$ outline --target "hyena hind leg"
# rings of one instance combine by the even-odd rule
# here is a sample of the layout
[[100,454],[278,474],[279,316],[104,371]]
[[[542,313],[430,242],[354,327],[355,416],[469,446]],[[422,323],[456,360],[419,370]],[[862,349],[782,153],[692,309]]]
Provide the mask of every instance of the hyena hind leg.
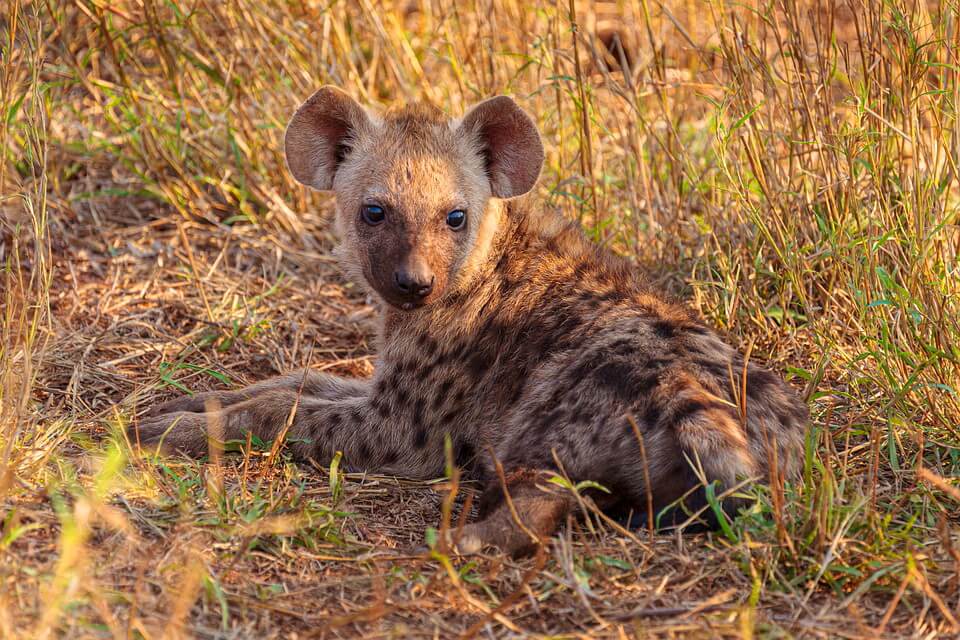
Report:
[[[130,443],[166,453],[180,452],[195,458],[208,453],[211,440],[221,443],[232,441],[244,441],[250,433],[265,442],[273,441],[283,433],[295,457],[302,459],[339,449],[345,451],[357,434],[356,430],[335,429],[346,416],[356,417],[357,425],[362,424],[367,414],[365,397],[350,397],[337,400],[303,396],[290,389],[275,389],[261,392],[249,399],[209,412],[193,412],[177,411],[141,419],[127,427]],[[328,437],[317,440],[317,430],[323,430]]]
[[198,393],[188,396],[179,397],[152,407],[143,417],[151,417],[180,412],[204,413],[210,405],[223,408],[249,400],[261,395],[277,391],[286,391],[299,392],[301,388],[303,397],[331,400],[338,400],[353,397],[362,397],[368,393],[369,382],[343,378],[307,369],[302,369],[265,380],[238,390],[218,390]]

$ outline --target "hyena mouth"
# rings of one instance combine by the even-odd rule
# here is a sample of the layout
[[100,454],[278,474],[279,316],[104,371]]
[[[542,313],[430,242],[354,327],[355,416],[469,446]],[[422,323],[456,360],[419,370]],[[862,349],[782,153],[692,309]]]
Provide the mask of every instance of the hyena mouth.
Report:
[[413,311],[422,308],[428,304],[428,300],[420,300],[416,301],[412,300],[391,300],[387,299],[387,302],[394,307],[404,311]]

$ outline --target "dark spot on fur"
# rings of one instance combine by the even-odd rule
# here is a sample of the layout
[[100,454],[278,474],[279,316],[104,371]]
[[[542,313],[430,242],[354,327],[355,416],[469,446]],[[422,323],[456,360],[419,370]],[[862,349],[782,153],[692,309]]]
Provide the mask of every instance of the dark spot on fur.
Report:
[[389,405],[380,398],[376,398],[373,402],[374,407],[381,419],[386,419],[389,415]]
[[437,343],[433,337],[426,333],[421,333],[417,339],[417,347],[431,356],[436,351]]
[[513,406],[517,404],[523,395],[524,388],[526,387],[522,384],[517,384],[514,388],[508,399],[507,404],[509,406]]
[[597,384],[609,390],[621,400],[630,400],[641,390],[634,387],[633,371],[631,367],[621,362],[613,361],[601,365],[594,370],[592,375]]
[[674,359],[662,358],[652,358],[645,363],[646,370],[650,370],[659,371],[674,363]]
[[491,364],[490,359],[483,353],[478,350],[468,361],[467,365],[472,376],[479,378],[484,374]]
[[637,350],[637,346],[632,339],[624,338],[611,343],[608,348],[609,354],[622,357],[627,357],[636,354]]
[[443,406],[449,395],[453,385],[453,380],[447,379],[441,383],[434,396],[431,404],[433,411],[438,411]]
[[779,423],[784,427],[788,429],[793,426],[793,417],[789,412],[780,407],[775,408],[775,414]]
[[455,454],[455,464],[459,467],[464,468],[471,464],[476,454],[474,447],[469,441],[459,440],[458,441],[454,448]]
[[329,415],[327,419],[329,426],[334,428],[339,426],[341,424],[342,418],[340,414],[335,412]]
[[769,390],[770,387],[778,386],[780,381],[776,375],[764,369],[750,367],[747,372],[746,389],[749,396],[756,397]]
[[713,406],[708,402],[701,399],[693,398],[683,400],[676,403],[669,408],[668,419],[673,423],[681,422]]
[[583,324],[583,318],[576,314],[572,313],[557,323],[553,330],[554,335],[561,335],[573,332]]
[[392,449],[388,449],[383,453],[383,457],[382,461],[384,465],[391,465],[397,462],[398,458],[398,454],[396,450]]
[[452,346],[443,354],[440,357],[444,363],[457,362],[463,358],[471,346],[465,342]]
[[661,410],[657,403],[651,400],[647,405],[642,416],[643,423],[649,427],[654,427],[659,423],[661,416]]
[[[698,367],[709,373],[715,377],[729,382],[730,374],[730,370],[728,367],[728,363],[715,360],[702,359],[694,361],[694,364]],[[736,369],[734,369],[735,373],[736,376]]]
[[[571,391],[576,388],[589,378],[612,393],[620,400],[627,402],[634,400],[640,394],[647,392],[659,382],[661,367],[670,361],[666,360],[652,360],[646,363],[643,369],[622,360],[611,360],[607,353],[596,351],[580,361],[577,365],[570,370],[567,380]],[[558,402],[560,398],[554,393],[553,401]]]
[[557,426],[558,423],[562,420],[563,414],[563,409],[557,408],[542,416],[538,422],[538,432],[543,433]]
[[421,399],[417,399],[413,404],[413,409],[412,418],[414,426],[419,426],[423,424],[423,419],[424,401]]
[[585,405],[577,405],[570,414],[570,422],[573,424],[585,424],[589,422],[590,416],[590,412]]
[[416,449],[422,449],[426,446],[428,439],[428,433],[426,428],[421,426],[414,432],[414,436],[412,441],[413,445]]
[[357,453],[358,459],[354,462],[369,462],[371,458],[371,451],[368,443],[364,441],[360,443]]
[[675,337],[677,328],[676,325],[668,321],[660,319],[654,322],[652,326],[654,332],[657,337],[661,339],[670,339]]
[[575,386],[585,379],[590,372],[600,366],[606,359],[605,355],[594,352],[578,361],[577,365],[572,368],[569,372],[568,379],[572,387]]
[[421,367],[415,369],[411,374],[416,380],[425,380],[431,377],[434,368],[434,364],[432,361],[430,362],[423,363]]

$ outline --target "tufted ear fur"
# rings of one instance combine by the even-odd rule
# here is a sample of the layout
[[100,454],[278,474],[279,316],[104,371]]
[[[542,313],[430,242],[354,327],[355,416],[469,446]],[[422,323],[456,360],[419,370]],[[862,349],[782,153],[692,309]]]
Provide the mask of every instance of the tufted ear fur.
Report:
[[459,131],[476,145],[483,157],[492,192],[495,197],[506,199],[522,195],[530,191],[535,185],[540,173],[544,158],[544,151],[540,136],[532,119],[508,96],[497,96],[475,106],[465,115],[460,124]]
[[287,127],[284,140],[286,161],[289,169],[297,181],[318,190],[331,190],[338,166],[358,138],[372,126],[365,110],[345,92],[333,86],[324,86],[307,99],[297,110]]

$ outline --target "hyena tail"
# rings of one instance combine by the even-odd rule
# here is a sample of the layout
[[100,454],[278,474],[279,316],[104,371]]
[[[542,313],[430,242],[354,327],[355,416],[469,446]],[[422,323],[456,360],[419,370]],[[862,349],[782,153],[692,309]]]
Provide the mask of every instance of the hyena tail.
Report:
[[663,499],[659,505],[658,525],[663,528],[684,525],[688,531],[719,528],[721,517],[730,519],[745,502],[733,494],[740,483],[760,476],[765,466],[748,440],[746,428],[736,405],[711,393],[694,382],[676,390],[662,405],[657,427],[671,434],[675,449],[675,456],[669,478],[664,479]]

